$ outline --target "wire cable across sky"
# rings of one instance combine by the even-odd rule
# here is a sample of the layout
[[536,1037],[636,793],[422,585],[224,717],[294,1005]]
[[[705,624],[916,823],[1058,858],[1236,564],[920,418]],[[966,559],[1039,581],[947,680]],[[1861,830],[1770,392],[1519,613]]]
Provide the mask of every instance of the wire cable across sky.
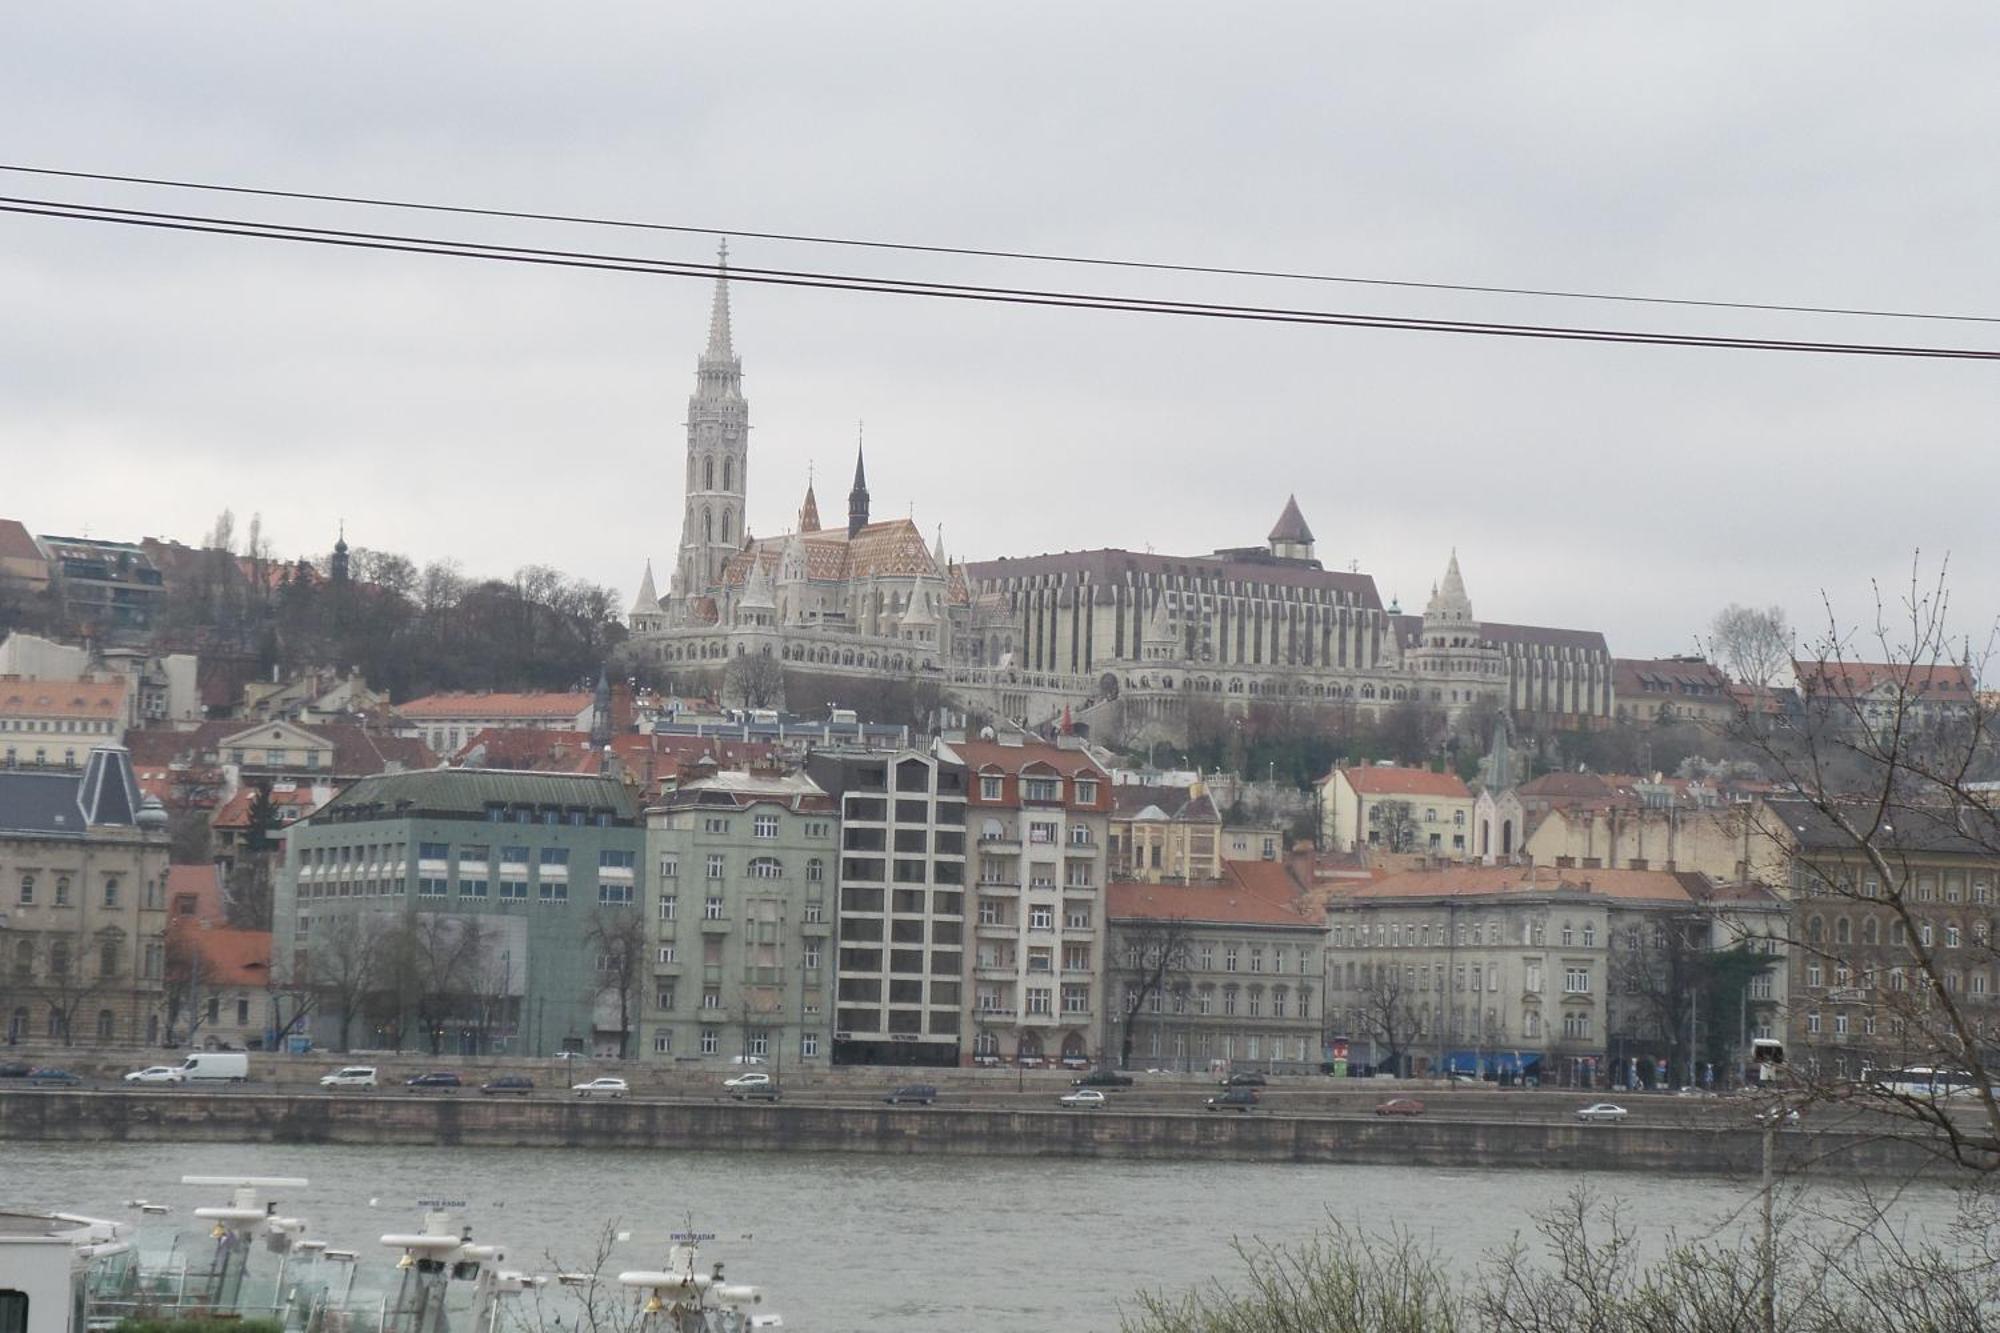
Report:
[[0,163],[1,172],[277,199],[492,218],[874,250],[1095,267],[1442,292],[1785,313],[1989,324],[2000,324],[2000,316],[1833,305],[1793,304],[1388,278],[895,241],[601,217],[235,185],[166,178]]
[[1955,347],[1834,342],[1655,332],[1642,330],[1432,319],[1325,310],[1178,301],[1097,293],[945,283],[811,270],[729,267],[720,264],[494,244],[445,238],[268,223],[244,219],[92,205],[36,198],[0,196],[0,213],[299,244],[671,277],[712,279],[725,273],[732,281],[838,291],[1209,319],[1563,341],[1901,358],[2000,361],[2000,350]]

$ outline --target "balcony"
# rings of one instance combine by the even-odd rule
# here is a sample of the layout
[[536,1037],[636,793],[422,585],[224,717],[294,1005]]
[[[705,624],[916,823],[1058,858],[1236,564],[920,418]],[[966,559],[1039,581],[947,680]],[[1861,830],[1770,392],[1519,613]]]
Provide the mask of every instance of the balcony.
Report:
[[677,960],[669,961],[660,961],[656,958],[652,965],[652,970],[656,975],[671,976],[678,976],[683,965]]
[[1013,939],[1018,935],[1018,924],[1011,922],[981,922],[976,925],[975,933],[978,937]]
[[1006,880],[990,880],[982,879],[975,882],[975,887],[983,893],[991,895],[1018,895],[1021,890],[1019,883]]
[[732,924],[727,918],[703,918],[699,924],[703,934],[727,934],[732,928]]
[[1062,929],[1062,936],[1066,939],[1091,940],[1095,938],[1097,932],[1094,926],[1086,924],[1080,925],[1065,923]]
[[991,1006],[982,1006],[975,1010],[975,1020],[980,1023],[1011,1022],[1016,1018],[1017,1012],[1013,1007]]
[[1022,848],[1021,839],[1016,835],[1009,834],[994,836],[981,835],[976,845],[982,850],[998,853],[1019,854]]
[[806,936],[825,937],[831,934],[833,924],[830,920],[822,919],[815,921],[801,921],[799,928],[801,933]]
[[1012,981],[1017,978],[1017,969],[1013,963],[1004,964],[983,962],[975,964],[974,971],[975,980]]

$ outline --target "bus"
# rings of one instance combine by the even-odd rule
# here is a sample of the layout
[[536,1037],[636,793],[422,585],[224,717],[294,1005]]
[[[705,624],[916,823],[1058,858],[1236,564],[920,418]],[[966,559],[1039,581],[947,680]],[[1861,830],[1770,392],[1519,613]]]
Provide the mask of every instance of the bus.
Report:
[[1963,1070],[1917,1065],[1897,1068],[1863,1069],[1862,1084],[1892,1096],[1922,1098],[1947,1097],[1971,1091],[1974,1085],[1970,1074]]
[[1785,1063],[1782,1042],[1771,1038],[1756,1038],[1751,1041],[1751,1060],[1755,1081],[1760,1084],[1767,1084],[1776,1080],[1778,1069]]

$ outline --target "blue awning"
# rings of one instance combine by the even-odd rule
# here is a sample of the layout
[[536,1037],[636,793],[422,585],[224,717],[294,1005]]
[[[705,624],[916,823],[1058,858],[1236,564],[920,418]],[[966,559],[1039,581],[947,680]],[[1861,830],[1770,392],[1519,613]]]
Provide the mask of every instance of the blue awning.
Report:
[[1444,1063],[1447,1072],[1479,1075],[1487,1073],[1521,1074],[1538,1068],[1542,1053],[1505,1050],[1490,1050],[1484,1051],[1462,1050],[1449,1053]]

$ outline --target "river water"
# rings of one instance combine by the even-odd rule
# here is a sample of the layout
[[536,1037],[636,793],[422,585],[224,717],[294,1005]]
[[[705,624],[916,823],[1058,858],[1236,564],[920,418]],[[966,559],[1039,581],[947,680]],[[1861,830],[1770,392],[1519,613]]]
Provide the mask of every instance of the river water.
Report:
[[[507,1266],[537,1271],[584,1266],[606,1221],[653,1236],[688,1226],[715,1234],[702,1259],[726,1261],[731,1281],[757,1283],[791,1330],[918,1333],[946,1330],[1115,1330],[1137,1289],[1178,1289],[1234,1273],[1231,1238],[1290,1241],[1332,1217],[1377,1229],[1401,1226],[1464,1266],[1518,1234],[1532,1240],[1530,1212],[1560,1199],[1585,1177],[1562,1169],[1456,1170],[1370,1166],[1111,1162],[885,1155],[491,1149],[0,1143],[0,1206],[33,1206],[128,1218],[127,1199],[167,1201],[179,1226],[192,1227],[191,1207],[221,1202],[222,1190],[180,1185],[182,1174],[306,1176],[309,1188],[281,1193],[282,1211],[303,1216],[331,1243],[387,1257],[378,1235],[417,1228],[419,1198],[461,1199],[478,1239],[507,1246]],[[1753,1182],[1621,1173],[1588,1179],[1596,1194],[1618,1198],[1648,1246],[1740,1228],[1755,1211]],[[1940,1186],[1904,1194],[1904,1219],[1939,1232],[1951,1221],[1951,1196]],[[629,1243],[615,1252],[608,1268],[654,1267],[664,1248]]]

